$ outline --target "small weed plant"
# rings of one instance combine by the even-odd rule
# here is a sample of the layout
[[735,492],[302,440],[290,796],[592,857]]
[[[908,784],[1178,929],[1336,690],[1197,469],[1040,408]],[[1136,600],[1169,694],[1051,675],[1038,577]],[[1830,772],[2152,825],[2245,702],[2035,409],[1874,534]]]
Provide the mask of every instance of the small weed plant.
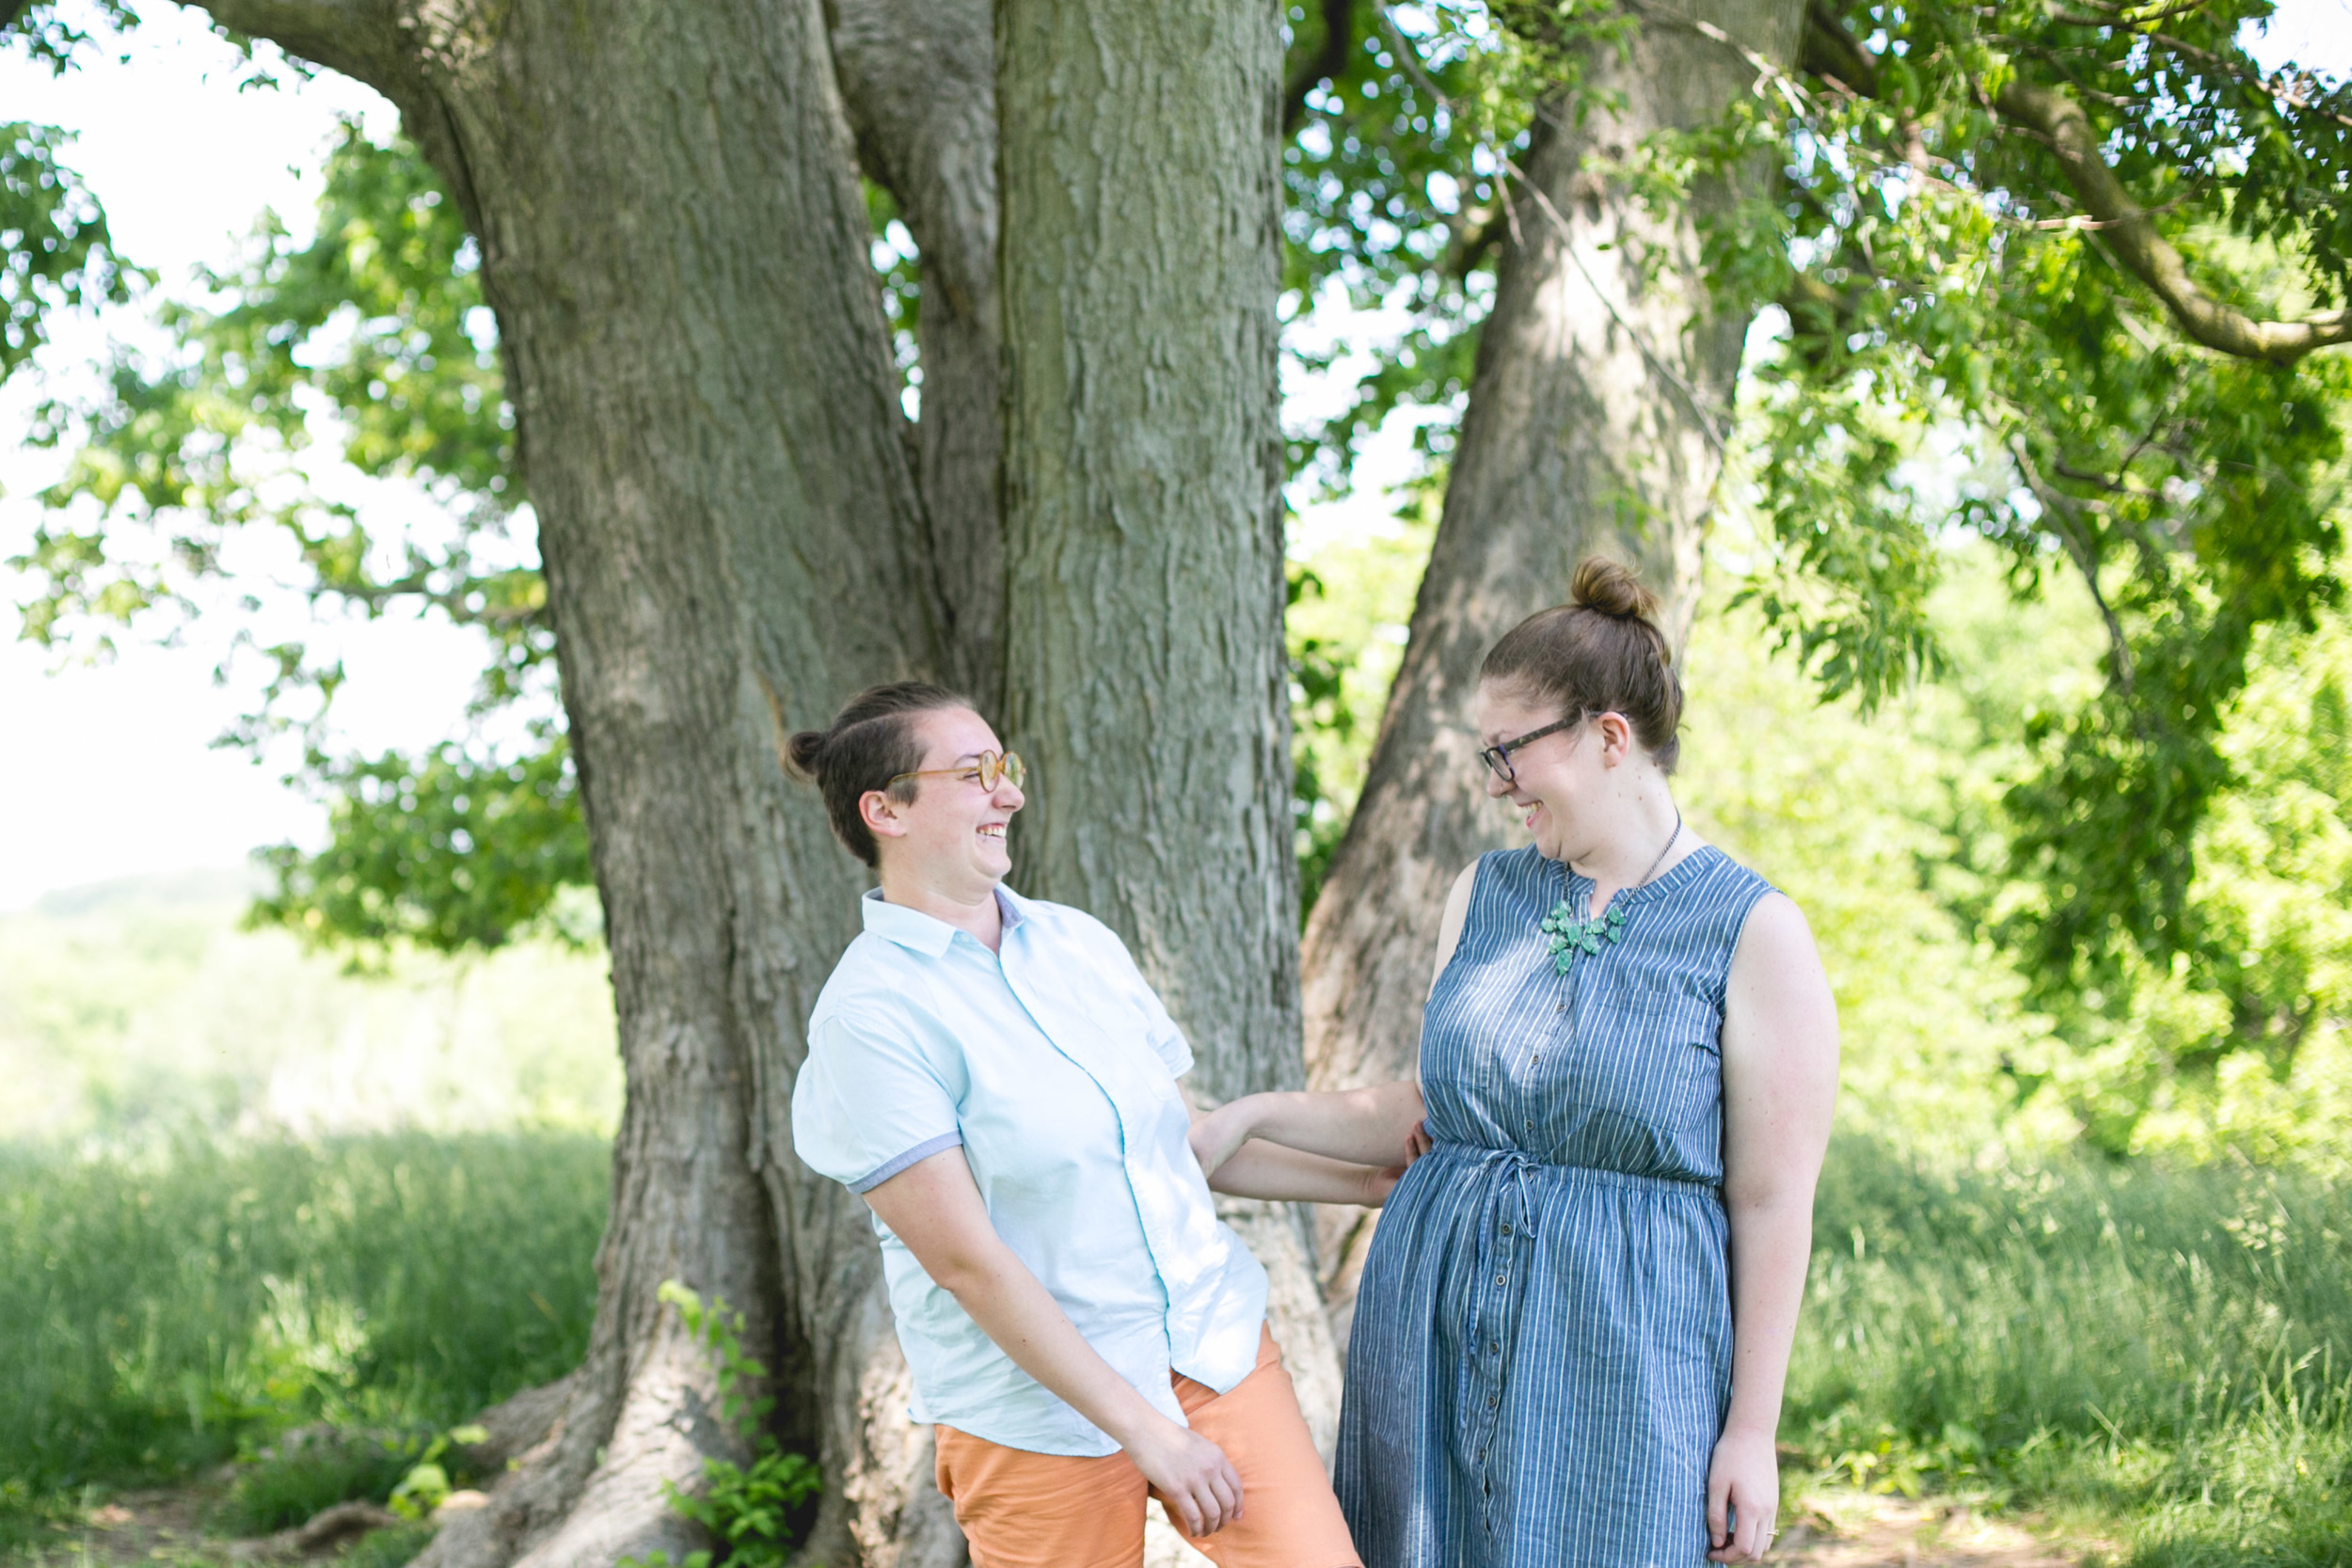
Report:
[[624,1560],[620,1568],[711,1568],[715,1562],[733,1568],[782,1568],[803,1505],[822,1488],[819,1471],[805,1456],[784,1452],[764,1425],[774,1401],[755,1391],[768,1369],[742,1350],[743,1316],[716,1297],[707,1306],[696,1292],[673,1279],[660,1287],[659,1299],[677,1309],[690,1333],[708,1347],[716,1363],[720,1417],[750,1444],[755,1455],[749,1467],[713,1457],[704,1459],[704,1490],[697,1496],[665,1481],[664,1494],[674,1512],[703,1526],[724,1543],[721,1552],[694,1551],[677,1564],[663,1552]]

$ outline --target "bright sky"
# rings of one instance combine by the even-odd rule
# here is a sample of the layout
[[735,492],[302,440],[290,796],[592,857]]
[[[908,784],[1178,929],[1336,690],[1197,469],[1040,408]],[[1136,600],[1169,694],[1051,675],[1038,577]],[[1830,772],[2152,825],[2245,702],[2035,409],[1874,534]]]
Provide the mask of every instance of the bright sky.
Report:
[[[287,840],[315,842],[324,831],[320,808],[278,782],[279,768],[210,745],[246,705],[246,687],[215,688],[211,677],[232,617],[200,618],[178,648],[154,648],[126,638],[119,655],[102,666],[68,665],[27,642],[0,641],[0,912],[27,905],[43,892],[117,876],[238,863],[253,847]],[[57,124],[78,134],[67,158],[106,205],[119,246],[175,290],[199,264],[225,265],[262,208],[275,208],[297,232],[311,213],[323,154],[339,115],[360,114],[376,133],[393,123],[392,108],[368,88],[332,74],[279,90],[235,91],[239,56],[177,7],[156,7],[119,53],[56,80],[10,53],[0,54],[0,119]],[[451,734],[479,663],[469,635],[417,622],[306,627],[290,594],[264,611],[279,629],[341,652],[353,677],[338,707],[345,737],[360,747],[423,746]],[[2352,0],[2285,0],[2258,54],[2344,72],[2352,70]],[[40,515],[31,497],[56,475],[57,454],[0,445],[0,556],[21,553]],[[61,378],[101,355],[108,336],[137,342],[145,329],[138,312],[120,312],[98,324],[67,325],[41,360]],[[1306,519],[1314,532],[1362,526],[1383,515],[1374,471],[1372,492],[1330,515]],[[20,428],[37,389],[25,375],[0,392],[0,428]],[[413,508],[416,499],[373,492],[371,504]],[[0,596],[20,597],[20,586],[0,568]],[[1395,469],[1395,453],[1373,453],[1374,467]],[[1289,394],[1311,401],[1316,388],[1294,386]]]

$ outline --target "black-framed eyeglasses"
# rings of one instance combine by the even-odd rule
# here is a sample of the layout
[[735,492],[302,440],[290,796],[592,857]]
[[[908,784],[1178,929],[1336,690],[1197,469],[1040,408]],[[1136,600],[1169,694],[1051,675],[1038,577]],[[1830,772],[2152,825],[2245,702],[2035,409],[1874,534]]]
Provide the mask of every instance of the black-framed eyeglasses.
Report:
[[1476,754],[1488,769],[1506,783],[1516,783],[1516,777],[1509,754],[1538,739],[1581,724],[1588,715],[1580,713],[1571,717],[1478,751]]

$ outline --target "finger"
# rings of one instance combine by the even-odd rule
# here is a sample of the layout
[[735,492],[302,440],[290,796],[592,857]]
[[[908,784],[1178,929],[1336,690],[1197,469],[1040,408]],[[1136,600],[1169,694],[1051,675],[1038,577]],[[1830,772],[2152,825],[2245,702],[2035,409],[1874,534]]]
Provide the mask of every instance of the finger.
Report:
[[1198,1537],[1207,1533],[1200,1510],[1194,1501],[1188,1489],[1176,1492],[1168,1500],[1173,1503],[1177,1516],[1177,1522],[1185,1534]]
[[1706,1515],[1710,1545],[1719,1551],[1729,1545],[1729,1537],[1727,1513],[1730,1488],[1728,1478],[1718,1474],[1709,1474]]
[[1242,1517],[1245,1506],[1244,1489],[1237,1470],[1228,1459],[1222,1462],[1222,1480],[1226,1486],[1226,1497],[1228,1503],[1228,1515],[1231,1520],[1237,1521]]
[[1229,1507],[1226,1499],[1219,1495],[1214,1478],[1204,1478],[1196,1487],[1195,1495],[1203,1523],[1200,1533],[1204,1535],[1213,1534],[1221,1529],[1228,1522]]
[[1769,1543],[1772,1512],[1742,1491],[1735,1493],[1737,1528],[1734,1543],[1748,1561],[1760,1560]]

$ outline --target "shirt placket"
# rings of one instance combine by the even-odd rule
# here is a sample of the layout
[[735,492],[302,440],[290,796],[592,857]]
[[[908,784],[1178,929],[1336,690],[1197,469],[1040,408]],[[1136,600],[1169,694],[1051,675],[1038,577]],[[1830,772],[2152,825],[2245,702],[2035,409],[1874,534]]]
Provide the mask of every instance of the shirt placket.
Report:
[[[1163,1299],[1164,1321],[1171,1303],[1168,1286],[1170,1271],[1167,1240],[1141,1195],[1147,1188],[1136,1168],[1136,1117],[1120,1073],[1090,1048],[1073,1044],[1073,1033],[1048,1022],[1058,1017],[1052,1008],[1041,1006],[1025,981],[1015,977],[1013,966],[1004,963],[1001,954],[998,961],[1009,990],[1049,1042],[1089,1077],[1110,1103],[1120,1135],[1120,1161]],[[1171,1355],[1179,1351],[1170,1339]]]

